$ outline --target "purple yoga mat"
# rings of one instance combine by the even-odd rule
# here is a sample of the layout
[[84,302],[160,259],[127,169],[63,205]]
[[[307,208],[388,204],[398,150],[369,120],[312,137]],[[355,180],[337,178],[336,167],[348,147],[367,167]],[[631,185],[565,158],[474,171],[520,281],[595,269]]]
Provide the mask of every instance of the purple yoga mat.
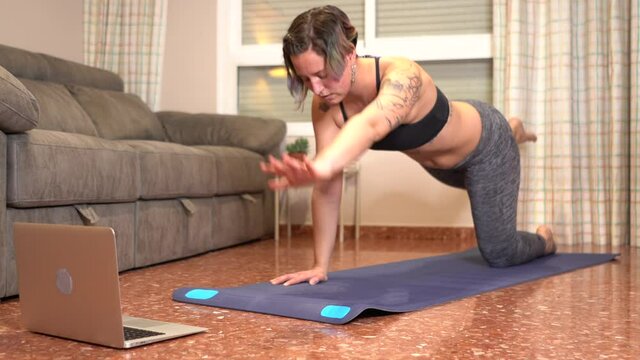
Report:
[[180,302],[263,313],[336,324],[343,324],[351,321],[366,310],[376,310],[390,313],[411,311],[558,274],[611,261],[619,254],[562,253],[536,259],[526,264],[504,268],[493,268],[488,266],[476,248],[464,252],[339,271],[329,274],[329,281],[312,286],[305,283],[286,287],[267,283],[261,283],[231,288],[201,287],[183,287],[173,291],[173,299]]

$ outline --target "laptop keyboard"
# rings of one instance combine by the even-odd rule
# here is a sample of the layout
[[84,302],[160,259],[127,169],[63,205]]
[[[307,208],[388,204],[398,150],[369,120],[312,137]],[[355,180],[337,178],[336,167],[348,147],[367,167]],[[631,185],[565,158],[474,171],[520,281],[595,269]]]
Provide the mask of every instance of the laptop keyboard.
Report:
[[141,329],[128,327],[124,326],[124,335],[125,341],[138,339],[148,337],[159,335],[164,335],[164,333]]

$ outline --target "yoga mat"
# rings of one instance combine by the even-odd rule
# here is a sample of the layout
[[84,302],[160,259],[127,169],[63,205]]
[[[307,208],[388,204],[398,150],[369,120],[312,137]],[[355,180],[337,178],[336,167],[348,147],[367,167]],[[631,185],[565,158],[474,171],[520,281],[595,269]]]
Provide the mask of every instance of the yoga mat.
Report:
[[613,260],[618,254],[561,253],[536,259],[526,264],[504,268],[493,268],[488,266],[476,248],[465,252],[352,269],[330,273],[328,281],[312,286],[307,283],[288,286],[261,283],[231,288],[185,287],[173,291],[173,299],[180,302],[270,314],[335,324],[346,324],[368,309],[394,313],[412,311],[537,279],[607,262]]

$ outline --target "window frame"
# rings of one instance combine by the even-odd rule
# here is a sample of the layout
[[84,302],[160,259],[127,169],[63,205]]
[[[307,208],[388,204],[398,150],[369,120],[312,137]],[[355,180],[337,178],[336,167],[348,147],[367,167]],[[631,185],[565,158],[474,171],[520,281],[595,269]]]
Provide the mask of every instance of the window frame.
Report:
[[[257,67],[266,66],[283,66],[281,44],[257,45],[242,45],[242,1],[217,0],[216,38],[217,44],[216,85],[216,108],[218,113],[229,114],[238,114],[238,68],[245,66]],[[364,0],[364,41],[360,41],[357,48],[358,54],[372,54],[382,56],[404,56],[416,61],[477,60],[492,59],[492,44],[491,33],[397,37],[376,37],[376,0]],[[313,136],[311,121],[302,123],[298,122],[287,122],[287,131],[289,136]]]

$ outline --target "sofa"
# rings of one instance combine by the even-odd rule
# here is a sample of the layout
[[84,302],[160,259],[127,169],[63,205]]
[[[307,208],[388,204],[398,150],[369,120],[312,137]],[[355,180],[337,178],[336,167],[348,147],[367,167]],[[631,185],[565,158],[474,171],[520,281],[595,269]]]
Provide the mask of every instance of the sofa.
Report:
[[266,185],[266,176],[260,171],[259,164],[268,154],[278,155],[286,132],[285,123],[280,120],[235,115],[199,114],[166,111],[154,112],[136,95],[124,92],[123,80],[115,73],[47,55],[0,45],[0,226],[0,298],[18,294],[12,231],[14,221],[111,227],[115,230],[119,270],[123,271],[182,258],[270,236],[274,233],[274,197]]

